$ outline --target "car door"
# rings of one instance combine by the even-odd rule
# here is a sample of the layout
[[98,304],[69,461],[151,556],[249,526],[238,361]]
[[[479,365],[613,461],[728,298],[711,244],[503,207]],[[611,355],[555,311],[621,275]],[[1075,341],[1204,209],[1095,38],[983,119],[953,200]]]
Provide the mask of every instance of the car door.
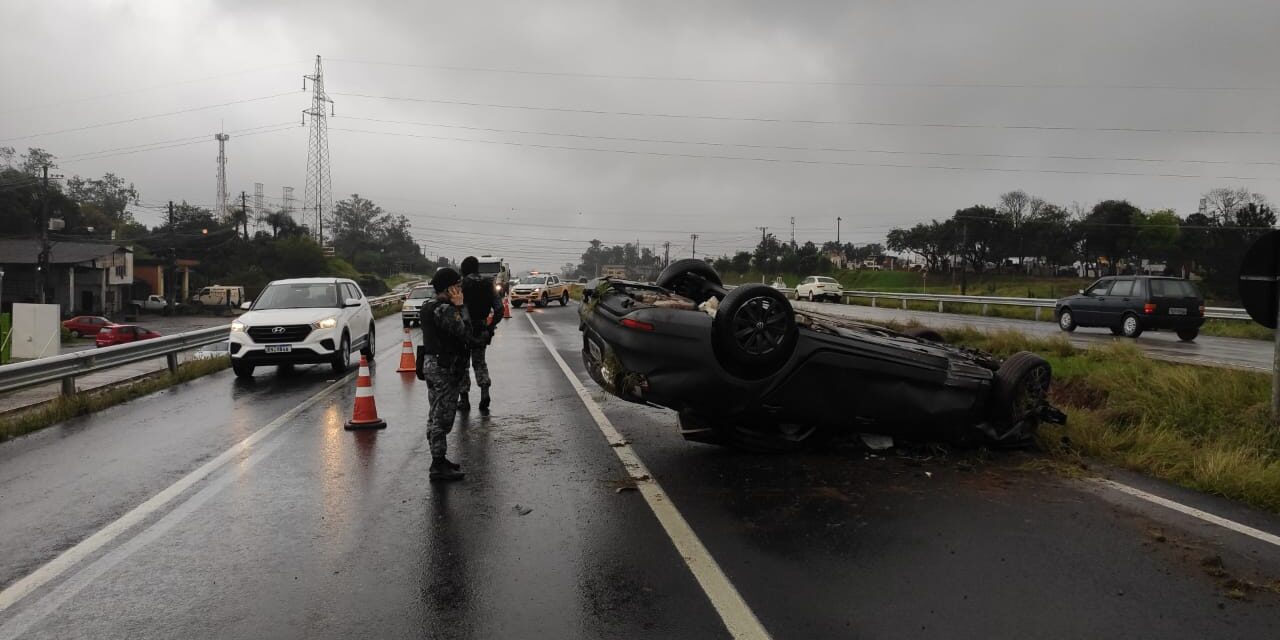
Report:
[[1102,325],[1103,319],[1102,305],[1106,303],[1108,293],[1113,281],[1109,278],[1103,278],[1088,286],[1071,306],[1075,314],[1077,325]]
[[1121,317],[1134,306],[1135,294],[1141,292],[1135,292],[1135,278],[1119,278],[1114,280],[1112,286],[1100,308],[1101,313],[1100,324],[1110,327],[1118,327],[1121,323]]
[[366,311],[367,306],[364,302],[364,295],[354,283],[340,283],[342,294],[342,301],[345,306],[346,299],[356,299],[361,301],[360,305],[353,307],[344,307],[348,328],[354,342],[361,341],[367,336],[370,317]]

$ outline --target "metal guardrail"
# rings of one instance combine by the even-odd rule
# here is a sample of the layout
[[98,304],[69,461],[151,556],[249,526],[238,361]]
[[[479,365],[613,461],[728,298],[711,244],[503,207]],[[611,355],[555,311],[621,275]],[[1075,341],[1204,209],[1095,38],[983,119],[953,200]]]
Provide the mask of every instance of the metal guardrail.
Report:
[[[81,376],[149,359],[166,357],[170,373],[176,371],[178,365],[177,356],[180,352],[223,341],[228,338],[230,328],[230,324],[202,329],[136,342],[59,355],[30,361],[0,366],[0,393],[61,381],[63,395],[75,394],[75,379]],[[371,307],[395,303],[404,299],[403,294],[391,294],[368,299]]]
[[[1035,320],[1041,320],[1042,309],[1055,309],[1056,299],[935,294],[847,290],[842,292],[841,297],[847,302],[849,298],[870,298],[872,307],[877,307],[878,299],[900,300],[902,308],[906,310],[908,301],[936,302],[938,312],[945,312],[945,304],[967,304],[982,305],[982,315],[987,315],[989,306],[1014,306],[1035,308]],[[1207,307],[1205,317],[1211,319],[1252,320],[1243,308]],[[794,289],[779,289],[794,298]]]

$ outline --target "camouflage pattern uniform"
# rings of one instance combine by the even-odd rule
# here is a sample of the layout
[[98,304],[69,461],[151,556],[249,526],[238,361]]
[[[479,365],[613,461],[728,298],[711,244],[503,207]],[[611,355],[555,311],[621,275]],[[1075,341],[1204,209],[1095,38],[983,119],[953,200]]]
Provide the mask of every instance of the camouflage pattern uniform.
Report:
[[428,386],[430,407],[427,438],[433,458],[443,458],[447,454],[446,435],[451,432],[456,412],[461,385],[467,374],[468,340],[472,329],[464,316],[463,309],[444,301],[434,305],[430,320],[439,337],[441,348],[441,355],[426,355],[425,360],[425,376]]
[[[470,368],[474,370],[477,385],[483,389],[491,386],[491,379],[486,360],[486,349],[492,337],[492,331],[503,318],[503,308],[501,300],[493,291],[493,280],[478,274],[467,274],[462,281],[464,302],[472,327],[472,334],[470,340],[469,360]],[[460,389],[460,395],[467,395],[471,389],[470,375],[464,373]],[[488,322],[492,313],[492,325]]]

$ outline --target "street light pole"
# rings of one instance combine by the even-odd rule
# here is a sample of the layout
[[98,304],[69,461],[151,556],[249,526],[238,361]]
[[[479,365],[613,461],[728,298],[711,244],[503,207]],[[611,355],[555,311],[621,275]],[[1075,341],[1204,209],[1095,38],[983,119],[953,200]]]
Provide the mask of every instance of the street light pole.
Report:
[[840,242],[840,224],[842,220],[842,218],[838,216],[837,219],[837,243],[839,246]]

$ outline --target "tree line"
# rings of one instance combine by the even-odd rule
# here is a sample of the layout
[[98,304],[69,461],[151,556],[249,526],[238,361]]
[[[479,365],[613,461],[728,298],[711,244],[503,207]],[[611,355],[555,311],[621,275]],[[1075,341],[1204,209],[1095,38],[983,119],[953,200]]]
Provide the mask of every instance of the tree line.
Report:
[[[312,229],[281,208],[267,209],[256,215],[242,207],[231,206],[226,219],[220,219],[211,209],[183,201],[160,213],[162,223],[150,228],[135,219],[129,207],[139,205],[139,192],[133,184],[109,172],[100,178],[49,179],[46,192],[43,176],[46,166],[51,176],[56,175],[56,156],[35,147],[20,155],[12,147],[0,147],[0,236],[38,238],[40,215],[47,205],[48,218],[63,220],[63,229],[49,235],[55,241],[114,241],[134,246],[135,258],[192,259],[201,262],[193,271],[193,284],[240,284],[254,292],[273,279],[323,275],[350,277],[359,280],[368,294],[375,295],[386,290],[380,278],[398,271],[430,272],[438,263],[426,257],[413,237],[408,217],[388,213],[375,203],[356,194],[336,203],[331,215],[326,216],[325,236],[334,253],[330,258],[315,240]],[[259,223],[262,229],[251,232],[249,223]]]

